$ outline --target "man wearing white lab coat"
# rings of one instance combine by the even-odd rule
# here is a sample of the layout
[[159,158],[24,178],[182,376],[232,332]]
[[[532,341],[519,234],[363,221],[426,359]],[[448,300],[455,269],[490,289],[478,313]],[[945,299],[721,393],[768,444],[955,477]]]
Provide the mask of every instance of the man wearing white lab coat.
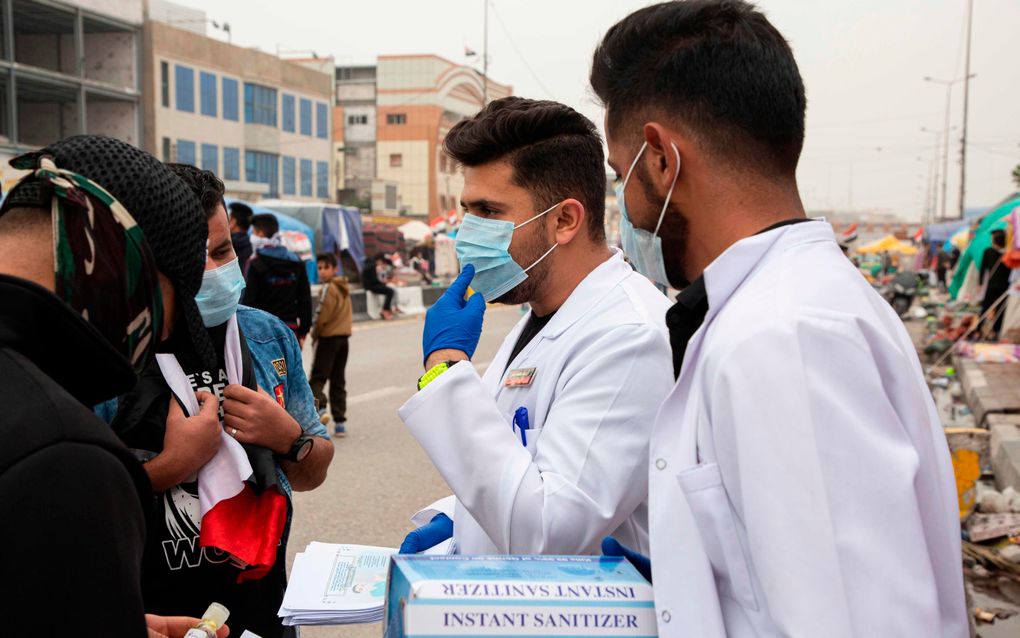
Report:
[[594,54],[591,84],[605,106],[609,161],[619,174],[623,243],[637,267],[661,282],[686,287],[667,316],[677,382],[658,415],[652,437],[649,468],[651,561],[660,636],[967,636],[956,490],[946,442],[913,346],[900,320],[842,255],[828,223],[807,219],[797,191],[796,170],[804,134],[805,92],[792,52],[781,35],[756,8],[739,0],[694,0],[650,5],[612,27]]
[[[456,245],[465,272],[428,314],[424,331],[425,371],[419,390],[398,412],[456,495],[420,512],[415,520],[424,526],[441,512],[453,519],[454,547],[463,554],[595,554],[604,535],[614,534],[647,548],[647,483],[648,441],[656,410],[669,391],[671,362],[664,319],[668,301],[606,244],[603,223],[605,176],[602,143],[593,124],[574,110],[559,103],[507,98],[492,102],[475,117],[455,126],[445,138],[445,151],[463,166],[465,183],[461,197],[465,214]],[[529,302],[532,310],[515,326],[482,376],[468,360],[477,342],[485,306],[484,299],[509,304]],[[439,539],[433,538],[404,551],[422,550]],[[463,300],[469,279],[476,296]]]

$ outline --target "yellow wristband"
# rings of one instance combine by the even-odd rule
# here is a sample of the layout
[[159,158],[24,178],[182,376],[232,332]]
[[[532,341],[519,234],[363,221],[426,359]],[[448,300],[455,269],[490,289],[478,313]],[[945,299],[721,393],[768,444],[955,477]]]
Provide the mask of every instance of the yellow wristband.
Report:
[[449,369],[455,362],[445,361],[434,366],[425,373],[418,381],[418,390],[421,390]]

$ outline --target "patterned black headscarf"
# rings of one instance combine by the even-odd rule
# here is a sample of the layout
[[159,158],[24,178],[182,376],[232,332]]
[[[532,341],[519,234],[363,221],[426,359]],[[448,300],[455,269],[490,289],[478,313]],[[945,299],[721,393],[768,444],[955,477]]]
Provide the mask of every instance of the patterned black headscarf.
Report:
[[[38,171],[42,157],[50,157],[58,168],[86,177],[100,186],[124,206],[140,227],[151,250],[157,269],[173,283],[178,317],[175,329],[187,332],[196,352],[208,366],[215,365],[216,355],[195,302],[195,296],[201,287],[208,233],[206,217],[199,201],[189,187],[153,156],[120,140],[96,135],[81,135],[67,138],[37,151],[14,158],[11,163],[15,168]],[[17,206],[51,207],[51,187],[34,175],[30,175],[17,184],[8,195],[0,211]]]

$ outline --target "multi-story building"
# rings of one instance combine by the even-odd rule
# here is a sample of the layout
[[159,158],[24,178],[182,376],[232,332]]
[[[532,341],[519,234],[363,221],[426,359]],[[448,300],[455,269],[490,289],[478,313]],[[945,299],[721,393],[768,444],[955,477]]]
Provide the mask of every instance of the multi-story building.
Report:
[[[143,88],[146,149],[165,160],[190,163],[216,172],[224,180],[228,195],[251,200],[267,197],[301,200],[332,200],[334,196],[332,122],[334,79],[330,60],[327,72],[252,49],[236,46],[208,37],[187,25],[148,20],[145,24],[143,68],[148,70]],[[205,24],[204,13],[202,18],[190,18],[185,22]]]
[[139,62],[143,12],[143,0],[0,0],[0,163],[3,191],[7,191],[20,174],[6,164],[12,156],[73,134],[87,133],[110,135],[138,145],[142,135]]
[[373,210],[393,211],[405,216],[435,217],[456,208],[463,181],[457,167],[441,150],[445,135],[457,122],[476,113],[488,101],[510,95],[513,88],[484,78],[477,70],[434,55],[387,55],[378,57],[376,66],[338,67],[336,73],[337,117],[343,116],[342,138],[336,140],[338,147],[342,144],[344,161],[344,183],[340,191],[343,200],[353,204],[371,198]]

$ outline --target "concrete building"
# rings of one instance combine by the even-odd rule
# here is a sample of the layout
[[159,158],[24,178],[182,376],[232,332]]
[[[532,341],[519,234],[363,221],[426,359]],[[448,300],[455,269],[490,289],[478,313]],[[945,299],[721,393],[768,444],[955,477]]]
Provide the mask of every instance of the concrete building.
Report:
[[487,85],[478,71],[435,55],[387,55],[378,57],[376,66],[338,67],[336,73],[337,114],[344,117],[343,137],[334,141],[342,145],[345,168],[341,199],[354,204],[370,199],[373,211],[431,218],[457,208],[463,181],[457,166],[442,151],[443,139],[452,126],[477,112],[485,102],[511,95],[512,87],[489,80]]
[[[193,27],[196,22],[204,26],[205,19],[188,14],[183,18],[170,19],[181,26],[150,19],[145,23],[143,68],[147,69],[143,88],[145,133],[143,147],[165,160],[189,163],[215,171],[225,182],[228,195],[250,200],[266,197],[310,201],[332,201],[334,194],[332,123],[334,82],[332,61],[327,61],[327,73],[297,61],[290,61],[256,50],[235,46],[206,36]],[[181,15],[173,12],[158,15]]]
[[110,135],[138,145],[142,136],[140,63],[143,16],[143,0],[0,0],[0,173],[5,193],[21,175],[6,164],[12,156],[73,134],[88,133]]

